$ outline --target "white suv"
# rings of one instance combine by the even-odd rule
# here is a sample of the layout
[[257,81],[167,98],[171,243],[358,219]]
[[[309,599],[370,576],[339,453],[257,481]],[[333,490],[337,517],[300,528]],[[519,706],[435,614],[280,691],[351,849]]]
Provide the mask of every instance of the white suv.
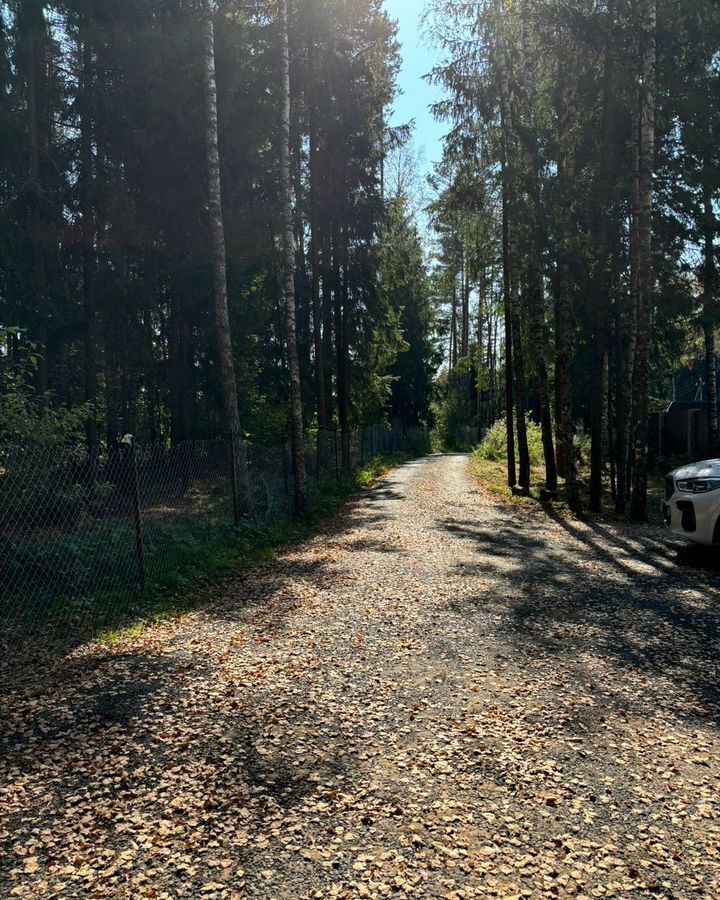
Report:
[[720,458],[685,466],[668,475],[666,479],[666,499],[663,505],[663,510],[667,524],[671,527],[674,533],[706,546],[720,544]]

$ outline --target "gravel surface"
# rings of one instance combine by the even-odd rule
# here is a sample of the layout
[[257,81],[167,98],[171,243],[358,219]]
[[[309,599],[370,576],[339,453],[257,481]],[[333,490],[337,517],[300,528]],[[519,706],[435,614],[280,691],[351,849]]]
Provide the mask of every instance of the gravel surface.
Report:
[[720,793],[718,661],[719,584],[717,568],[679,563],[677,549],[663,532],[564,521],[555,514],[503,505],[483,492],[470,475],[466,456],[434,456],[399,468],[306,543],[238,578],[214,605],[117,647],[87,648],[63,663],[48,691],[25,687],[5,703],[0,749],[0,896],[118,898],[542,897],[720,897]]

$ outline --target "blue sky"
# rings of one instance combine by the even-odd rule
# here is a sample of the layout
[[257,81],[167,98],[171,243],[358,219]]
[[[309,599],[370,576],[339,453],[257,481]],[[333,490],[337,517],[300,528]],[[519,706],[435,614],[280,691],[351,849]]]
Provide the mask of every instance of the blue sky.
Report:
[[422,77],[432,69],[437,60],[437,51],[422,34],[421,19],[427,0],[385,0],[385,7],[392,18],[397,19],[399,26],[399,40],[402,45],[401,53],[403,62],[399,78],[399,86],[403,92],[396,100],[394,117],[390,124],[399,125],[415,119],[414,142],[418,150],[422,152],[425,174],[432,172],[432,164],[440,160],[442,153],[441,141],[447,126],[435,120],[427,107],[441,97],[439,89],[425,82]]

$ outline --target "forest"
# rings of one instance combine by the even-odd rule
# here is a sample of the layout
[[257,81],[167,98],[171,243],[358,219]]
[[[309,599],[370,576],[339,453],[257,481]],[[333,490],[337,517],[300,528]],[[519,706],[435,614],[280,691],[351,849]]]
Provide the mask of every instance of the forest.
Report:
[[[542,432],[545,488],[551,495],[564,484],[571,507],[599,509],[608,490],[616,509],[642,521],[647,515],[648,417],[667,403],[670,380],[697,370],[704,385],[710,444],[718,446],[716,347],[720,10],[712,0],[451,0],[431,0],[424,27],[440,58],[428,77],[445,91],[434,112],[447,126],[443,158],[421,190],[412,151],[412,124],[389,127],[402,54],[395,23],[378,0],[128,0],[15,0],[0,4],[0,432],[5,443],[77,443],[112,453],[122,435],[165,446],[228,434],[270,447],[291,438],[296,451],[317,433],[337,428],[348,465],[350,430],[381,421],[443,428],[448,444],[459,425],[477,436],[504,417],[510,485],[527,491],[531,477],[527,429],[538,423]],[[588,492],[581,490],[576,434],[590,436]],[[293,454],[302,507],[302,452]]]
[[720,439],[718,419],[720,128],[720,3],[716,0],[0,0],[0,898],[78,900],[444,900],[720,897],[720,579]]
[[[429,9],[429,26],[445,57],[431,75],[448,93],[435,112],[449,123],[444,160],[433,180],[436,191],[432,209],[440,244],[439,270],[447,278],[451,309],[448,355],[452,398],[464,416],[470,408],[490,423],[501,411],[506,415],[509,484],[525,492],[531,484],[526,419],[541,425],[546,487],[551,494],[562,478],[572,507],[600,510],[606,488],[611,490],[616,510],[643,521],[647,514],[649,415],[664,409],[672,398],[672,380],[697,370],[705,404],[710,450],[718,455],[716,333],[718,325],[717,206],[720,183],[719,129],[720,121],[720,10],[712,0],[578,0],[436,2]],[[587,493],[579,490],[575,437],[581,429],[591,440]]]
[[0,428],[6,441],[76,441],[82,432],[89,447],[113,448],[126,432],[143,442],[168,444],[235,433],[261,444],[278,445],[289,435],[297,411],[295,439],[302,442],[302,427],[349,429],[394,418],[414,426],[427,420],[435,368],[434,319],[419,233],[401,193],[393,193],[391,152],[403,137],[385,126],[384,112],[392,102],[398,59],[397,31],[377,0],[306,1],[286,12],[279,4],[171,0],[43,2],[0,4],[0,310],[3,390]]

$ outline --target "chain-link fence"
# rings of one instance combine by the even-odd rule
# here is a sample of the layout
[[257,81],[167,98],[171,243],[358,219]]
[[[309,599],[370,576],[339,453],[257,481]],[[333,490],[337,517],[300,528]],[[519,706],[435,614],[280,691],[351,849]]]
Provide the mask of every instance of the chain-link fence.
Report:
[[[292,519],[293,476],[289,445],[270,448],[221,440],[186,442],[173,447],[135,446],[128,440],[110,453],[50,448],[0,448],[0,639],[17,635],[77,637],[125,621],[143,611],[143,600],[167,585],[181,586],[182,573],[201,567],[204,557],[268,525]],[[342,436],[330,431],[308,435],[306,458],[310,496],[322,490],[324,484],[341,478],[348,467],[354,468],[379,455],[406,448],[419,455],[429,448],[429,438],[423,430],[406,431],[401,427],[373,426]]]

